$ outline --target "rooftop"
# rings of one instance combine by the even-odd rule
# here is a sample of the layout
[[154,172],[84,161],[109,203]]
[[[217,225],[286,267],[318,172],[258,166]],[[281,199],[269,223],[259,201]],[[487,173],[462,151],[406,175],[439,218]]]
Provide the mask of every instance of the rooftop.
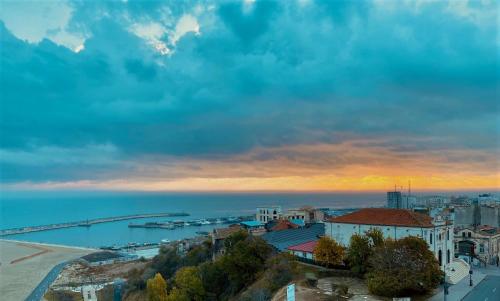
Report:
[[295,229],[290,229],[270,232],[266,233],[261,236],[267,243],[273,246],[277,249],[281,251],[285,250],[289,247],[295,245],[300,244],[317,239],[325,234],[325,227],[323,223],[318,223]]
[[289,250],[302,252],[313,253],[316,246],[318,242],[317,240],[313,240],[315,241],[310,241],[296,245],[290,246],[287,249]]
[[224,228],[217,228],[213,230],[213,234],[215,239],[224,239],[231,235],[232,234],[241,230],[241,227],[238,225],[231,225],[231,226]]
[[432,218],[424,214],[418,213],[410,210],[402,209],[376,208],[364,208],[351,213],[329,219],[330,222],[339,223],[359,224],[392,226],[415,227],[433,227]]
[[288,220],[278,220],[274,226],[272,226],[271,231],[279,231],[289,229],[293,229],[298,228],[298,225],[295,224]]
[[246,227],[257,227],[264,226],[262,225],[264,224],[259,221],[254,220],[250,221],[244,221],[240,223],[242,225]]
[[97,252],[86,255],[80,258],[90,263],[96,262],[105,261],[122,257],[124,256],[116,252],[106,251],[100,251],[102,252]]

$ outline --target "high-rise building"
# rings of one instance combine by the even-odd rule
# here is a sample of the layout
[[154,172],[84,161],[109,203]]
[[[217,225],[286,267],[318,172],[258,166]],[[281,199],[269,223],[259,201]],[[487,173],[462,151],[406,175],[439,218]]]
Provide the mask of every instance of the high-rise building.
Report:
[[387,192],[387,206],[388,208],[401,209],[402,207],[402,195],[400,191],[390,191],[392,192]]

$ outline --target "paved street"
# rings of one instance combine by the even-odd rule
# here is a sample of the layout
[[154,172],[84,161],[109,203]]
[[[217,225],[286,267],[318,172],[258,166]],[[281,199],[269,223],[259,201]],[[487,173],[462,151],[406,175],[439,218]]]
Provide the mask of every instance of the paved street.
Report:
[[38,285],[25,300],[26,301],[37,301],[41,300],[43,296],[49,287],[54,281],[67,263],[63,262],[55,266]]
[[500,300],[500,276],[496,276],[488,275],[462,300],[465,301],[495,301]]

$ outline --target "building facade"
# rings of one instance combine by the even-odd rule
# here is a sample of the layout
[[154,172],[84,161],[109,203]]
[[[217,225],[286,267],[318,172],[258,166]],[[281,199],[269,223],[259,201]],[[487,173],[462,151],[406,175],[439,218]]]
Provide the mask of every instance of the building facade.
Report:
[[392,192],[387,192],[387,207],[390,208],[396,209],[400,209],[402,205],[402,195],[400,191],[390,191]]
[[362,234],[372,229],[379,229],[383,234],[385,238],[399,239],[410,236],[416,236],[424,239],[427,243],[430,251],[434,253],[442,269],[444,269],[446,265],[451,263],[454,257],[453,233],[453,224],[445,221],[438,216],[435,218],[408,210],[402,209],[372,208],[365,208],[349,214],[333,218],[325,222],[325,235],[335,240],[344,246],[348,247],[352,235],[357,234]]
[[456,229],[454,237],[455,247],[455,252],[460,255],[478,257],[482,261],[489,264],[496,264],[497,257],[500,256],[500,228],[488,226],[484,226],[474,227],[470,226],[468,227],[460,228]]
[[310,260],[314,260],[314,250],[318,242],[317,240],[307,242],[291,246],[290,245],[287,249],[289,253],[300,258],[302,258]]
[[257,207],[256,212],[256,220],[263,223],[266,223],[270,221],[280,219],[282,216],[282,210],[281,206],[268,206],[266,207]]

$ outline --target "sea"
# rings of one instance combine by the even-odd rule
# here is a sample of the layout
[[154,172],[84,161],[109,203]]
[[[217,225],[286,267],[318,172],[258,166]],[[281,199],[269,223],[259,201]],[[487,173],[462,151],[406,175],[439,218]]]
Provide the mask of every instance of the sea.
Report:
[[216,227],[225,227],[221,225],[188,226],[174,229],[128,228],[129,223],[161,222],[176,220],[187,220],[251,215],[255,213],[258,206],[280,205],[284,209],[301,207],[305,205],[324,208],[346,208],[377,207],[385,205],[385,193],[219,193],[166,193],[122,192],[64,192],[0,193],[0,229],[5,229],[85,220],[89,219],[147,213],[189,213],[187,217],[171,217],[150,218],[95,224],[89,227],[77,227],[29,233],[2,237],[6,239],[92,248],[115,245],[120,246],[130,243],[157,243],[164,239],[172,241],[196,236],[199,231],[210,231]]

